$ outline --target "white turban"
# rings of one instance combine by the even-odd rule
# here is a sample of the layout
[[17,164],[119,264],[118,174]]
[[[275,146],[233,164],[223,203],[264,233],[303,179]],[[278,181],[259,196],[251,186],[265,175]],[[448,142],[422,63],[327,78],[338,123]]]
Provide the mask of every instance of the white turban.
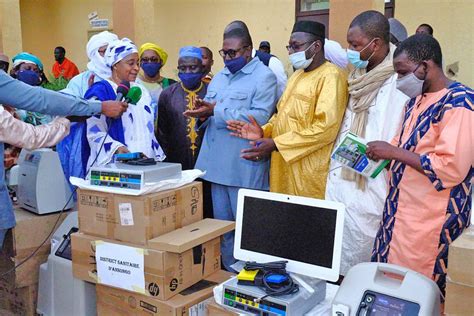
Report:
[[110,43],[105,53],[104,57],[106,65],[110,68],[114,65],[119,62],[126,57],[133,53],[138,53],[137,47],[135,45],[131,40],[127,38],[122,38],[124,39],[117,40]]
[[105,59],[99,54],[98,49],[103,46],[108,45],[112,42],[118,40],[118,36],[116,34],[106,31],[102,32],[92,36],[88,42],[86,47],[87,55],[90,61],[87,65],[88,69],[93,72],[98,76],[103,79],[108,79],[111,75],[111,68],[106,66]]

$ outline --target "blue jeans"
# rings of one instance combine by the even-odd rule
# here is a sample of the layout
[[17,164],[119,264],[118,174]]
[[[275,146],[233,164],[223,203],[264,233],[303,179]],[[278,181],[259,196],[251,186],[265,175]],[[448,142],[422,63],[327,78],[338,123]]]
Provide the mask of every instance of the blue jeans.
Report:
[[[228,186],[212,183],[211,189],[214,214],[214,218],[224,220],[235,221],[236,218],[237,202],[239,187]],[[236,261],[233,255],[234,243],[234,231],[232,231],[223,235],[221,239],[221,250],[222,262],[227,271],[235,271],[230,267]]]

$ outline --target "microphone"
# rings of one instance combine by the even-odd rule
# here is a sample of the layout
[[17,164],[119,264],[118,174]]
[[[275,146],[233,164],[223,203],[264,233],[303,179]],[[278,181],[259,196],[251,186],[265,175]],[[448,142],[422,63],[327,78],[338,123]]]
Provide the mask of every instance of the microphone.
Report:
[[127,94],[125,98],[125,102],[135,105],[138,103],[141,98],[142,94],[142,90],[137,86],[132,86],[134,87],[131,87]]
[[115,101],[122,101],[129,91],[130,89],[130,83],[127,81],[122,81],[118,86],[116,91],[117,95]]

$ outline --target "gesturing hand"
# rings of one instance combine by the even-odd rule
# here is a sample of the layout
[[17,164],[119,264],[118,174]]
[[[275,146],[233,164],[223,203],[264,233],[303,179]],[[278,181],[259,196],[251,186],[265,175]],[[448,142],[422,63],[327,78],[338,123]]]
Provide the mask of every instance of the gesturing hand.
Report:
[[241,157],[247,160],[258,161],[269,157],[273,151],[277,149],[273,139],[271,138],[261,138],[255,141],[251,141],[250,144],[254,147],[244,149],[240,152],[242,153]]
[[203,118],[208,118],[208,117],[213,115],[214,113],[215,102],[213,103],[207,102],[201,99],[198,98],[194,100],[194,109],[188,110],[187,110],[183,113],[186,117]]
[[229,120],[225,123],[227,123],[227,128],[231,131],[230,135],[241,138],[251,140],[255,140],[259,139],[263,137],[263,131],[253,116],[249,115],[248,117],[250,122],[247,122],[235,120]]

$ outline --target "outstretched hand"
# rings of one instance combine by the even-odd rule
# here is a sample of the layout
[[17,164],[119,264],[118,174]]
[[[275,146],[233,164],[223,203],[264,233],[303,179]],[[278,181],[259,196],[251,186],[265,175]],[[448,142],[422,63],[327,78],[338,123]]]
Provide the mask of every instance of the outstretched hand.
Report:
[[196,99],[195,99],[193,104],[194,108],[189,110],[187,110],[182,114],[187,117],[191,117],[204,119],[214,115],[214,111],[215,103],[211,103],[198,98]]
[[229,120],[225,123],[227,123],[227,128],[231,131],[230,135],[241,138],[251,140],[255,140],[259,139],[263,137],[263,131],[253,116],[249,115],[248,117],[250,122],[247,122],[235,120]]

